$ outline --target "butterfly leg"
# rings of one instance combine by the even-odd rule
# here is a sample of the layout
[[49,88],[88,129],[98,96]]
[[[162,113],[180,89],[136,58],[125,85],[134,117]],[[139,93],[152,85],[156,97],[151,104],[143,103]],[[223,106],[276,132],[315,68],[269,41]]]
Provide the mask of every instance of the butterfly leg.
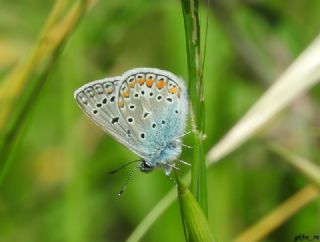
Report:
[[192,149],[193,147],[194,146],[190,146],[188,145],[182,144],[182,146],[187,148]]
[[170,179],[176,186],[177,184],[174,178],[170,176],[170,175],[172,168],[173,167],[168,166],[167,165],[166,170],[165,174],[166,172],[166,177]]
[[171,164],[167,164],[165,169],[165,173],[168,178],[176,185],[177,185],[177,184],[174,178],[170,176],[171,172],[172,169],[179,170],[179,168]]
[[183,164],[189,166],[193,166],[191,164],[185,161],[181,160],[176,160],[179,162]]

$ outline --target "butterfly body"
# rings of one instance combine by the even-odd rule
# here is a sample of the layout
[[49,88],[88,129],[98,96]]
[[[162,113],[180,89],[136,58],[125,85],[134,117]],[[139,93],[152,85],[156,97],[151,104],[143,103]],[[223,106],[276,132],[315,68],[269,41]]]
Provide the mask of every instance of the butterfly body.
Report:
[[147,172],[156,167],[161,167],[165,169],[168,176],[174,165],[175,160],[180,156],[182,143],[181,138],[184,132],[188,111],[188,101],[186,89],[184,82],[180,78],[169,72],[153,68],[136,68],[126,72],[120,76],[94,81],[83,86],[76,90],[74,96],[81,109],[100,127],[129,149],[142,158],[140,169],[142,171]]

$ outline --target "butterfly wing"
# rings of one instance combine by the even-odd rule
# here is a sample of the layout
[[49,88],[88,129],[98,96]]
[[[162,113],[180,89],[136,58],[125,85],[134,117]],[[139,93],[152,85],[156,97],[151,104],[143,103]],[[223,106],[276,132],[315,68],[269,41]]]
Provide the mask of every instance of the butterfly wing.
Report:
[[118,103],[120,112],[126,119],[132,136],[136,142],[136,146],[138,150],[148,154],[148,159],[152,160],[168,142],[175,140],[182,136],[185,128],[188,110],[188,102],[186,89],[183,81],[169,72],[153,68],[137,68],[123,74],[123,81],[120,86]]
[[122,116],[123,115],[119,112],[118,103],[118,92],[120,85],[122,81],[121,77],[115,77],[94,81],[89,83],[81,87],[75,91],[74,96],[78,104],[84,113],[91,119],[101,128],[106,132],[112,136],[119,142],[131,150],[138,155],[142,157],[146,155],[136,149],[136,144],[134,139],[130,135],[129,127],[126,121]]
[[112,136],[118,141],[138,155],[143,158],[149,160],[156,156],[165,144],[178,138],[183,135],[188,111],[188,105],[186,89],[183,81],[169,72],[153,68],[137,68],[124,73],[122,76],[99,80],[86,84],[75,91],[75,98],[81,109],[101,128]]

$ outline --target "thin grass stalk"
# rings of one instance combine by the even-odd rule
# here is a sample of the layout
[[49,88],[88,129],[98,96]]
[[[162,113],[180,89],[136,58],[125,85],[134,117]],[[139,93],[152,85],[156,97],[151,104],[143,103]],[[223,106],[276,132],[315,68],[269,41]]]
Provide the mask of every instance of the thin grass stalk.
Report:
[[188,65],[189,81],[189,92],[191,103],[191,109],[190,111],[191,115],[192,127],[194,135],[194,147],[193,160],[191,172],[191,190],[203,211],[207,215],[207,185],[205,159],[203,146],[204,128],[204,104],[203,85],[200,50],[200,28],[198,10],[198,0],[181,0],[184,21],[186,40]]
[[2,163],[0,171],[0,184],[2,183],[9,168],[12,160],[11,154],[15,153],[13,152],[19,139],[20,138],[24,123],[25,123],[29,113],[32,111],[34,104],[38,97],[43,86],[48,79],[52,69],[56,63],[56,58],[48,63],[48,68],[38,77],[38,81],[32,90],[31,90],[29,95],[24,102],[23,105],[17,114],[17,116],[13,122],[12,126],[10,127],[5,135],[3,144],[0,148],[0,159]]

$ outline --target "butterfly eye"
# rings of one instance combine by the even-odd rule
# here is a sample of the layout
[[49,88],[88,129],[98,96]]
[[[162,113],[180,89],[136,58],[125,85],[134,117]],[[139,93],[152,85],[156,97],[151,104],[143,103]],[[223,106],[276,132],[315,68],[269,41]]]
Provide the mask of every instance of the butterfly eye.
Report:
[[152,171],[153,169],[153,167],[148,164],[145,160],[142,160],[140,168],[141,171],[146,173]]

